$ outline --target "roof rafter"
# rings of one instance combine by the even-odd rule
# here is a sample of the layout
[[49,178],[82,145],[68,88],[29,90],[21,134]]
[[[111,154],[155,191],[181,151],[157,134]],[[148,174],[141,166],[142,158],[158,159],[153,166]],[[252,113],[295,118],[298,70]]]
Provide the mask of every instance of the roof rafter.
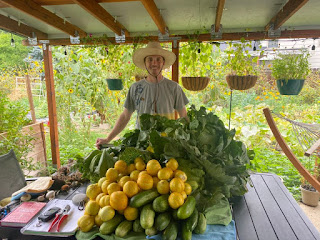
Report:
[[109,13],[100,5],[96,2],[91,0],[72,0],[76,3],[83,8],[101,22],[115,33],[118,35],[121,35],[121,29],[125,31],[125,35],[129,37],[129,33],[127,30],[123,25],[116,21],[114,17]]
[[306,4],[309,0],[289,0],[284,6],[270,21],[265,27],[265,30],[268,31],[271,25],[274,24],[274,30],[278,29],[281,26],[295,13]]
[[142,3],[155,23],[159,30],[162,34],[165,34],[166,30],[166,24],[163,19],[158,8],[157,7],[154,1],[155,0],[141,0]]
[[[59,5],[72,4],[74,3],[73,0],[34,0],[34,2],[42,6],[43,5]],[[141,1],[139,0],[94,0],[98,3],[118,2],[122,2],[137,1]],[[2,3],[0,3],[0,8],[9,7],[6,4]]]
[[31,0],[14,0],[16,1],[8,0],[0,0],[0,2],[2,2],[8,5],[34,17],[60,30],[61,31],[73,36],[75,36],[75,32],[77,31],[80,37],[84,37],[87,35],[83,30],[78,27],[73,25],[70,23],[59,17],[53,13],[42,7],[33,1]]
[[224,7],[225,1],[226,0],[219,0],[217,6],[216,11],[215,26],[215,32],[219,32],[220,28],[221,20]]
[[47,39],[48,37],[48,35],[34,28],[28,26],[24,24],[5,16],[1,15],[0,16],[0,28],[1,28],[7,31],[15,33],[21,35],[25,37],[32,37],[32,35],[33,31],[36,35],[38,39]]

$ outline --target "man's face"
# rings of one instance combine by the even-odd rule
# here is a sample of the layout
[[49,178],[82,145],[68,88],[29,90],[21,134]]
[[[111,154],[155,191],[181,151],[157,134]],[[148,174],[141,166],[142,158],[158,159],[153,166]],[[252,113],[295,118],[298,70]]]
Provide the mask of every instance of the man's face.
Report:
[[146,67],[148,71],[150,74],[155,76],[159,74],[163,67],[164,63],[164,58],[162,56],[158,55],[156,55],[146,56],[145,61]]

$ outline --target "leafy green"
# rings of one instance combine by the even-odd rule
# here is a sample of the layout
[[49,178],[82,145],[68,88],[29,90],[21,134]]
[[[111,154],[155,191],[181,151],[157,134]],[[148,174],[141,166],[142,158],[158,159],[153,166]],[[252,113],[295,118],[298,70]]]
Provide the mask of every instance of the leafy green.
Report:
[[[164,117],[144,114],[140,117],[141,130],[137,130],[124,136],[123,143],[130,143],[130,145],[141,149],[145,149],[151,145],[154,150],[154,157],[162,162],[172,157],[176,158],[179,163],[179,168],[186,172],[189,180],[198,182],[199,188],[193,194],[198,195],[199,201],[197,206],[204,211],[210,211],[208,208],[215,204],[223,204],[222,198],[229,198],[243,195],[247,190],[246,185],[249,175],[247,168],[249,163],[249,159],[246,147],[242,142],[234,140],[235,134],[235,130],[229,131],[219,117],[210,112],[209,114],[203,106],[197,111],[193,105],[188,111],[189,123],[185,119],[171,120]],[[167,134],[162,135],[163,131]]]

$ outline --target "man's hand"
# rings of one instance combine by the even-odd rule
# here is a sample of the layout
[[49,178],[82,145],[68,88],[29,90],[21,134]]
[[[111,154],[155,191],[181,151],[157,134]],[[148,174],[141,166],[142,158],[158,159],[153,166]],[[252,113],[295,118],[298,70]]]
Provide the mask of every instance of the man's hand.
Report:
[[102,138],[97,138],[96,143],[96,145],[97,149],[101,149],[101,146],[105,144],[108,144],[110,142],[106,139]]

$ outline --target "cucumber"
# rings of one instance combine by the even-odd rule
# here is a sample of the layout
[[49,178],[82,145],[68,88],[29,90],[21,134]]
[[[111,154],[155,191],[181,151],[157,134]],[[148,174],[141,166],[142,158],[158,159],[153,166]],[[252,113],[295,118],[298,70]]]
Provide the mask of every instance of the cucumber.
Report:
[[169,224],[171,220],[171,214],[168,212],[164,213],[162,213],[157,216],[155,222],[155,228],[160,231],[164,230]]
[[155,199],[154,200],[152,205],[154,210],[159,213],[167,211],[169,208],[169,204],[168,200],[169,196],[167,193],[166,195],[162,195],[158,197]]
[[198,218],[198,222],[194,230],[195,233],[199,234],[203,234],[206,230],[207,225],[206,220],[206,218],[204,214],[200,212],[199,211]]
[[152,205],[150,204],[143,206],[141,213],[140,214],[140,223],[141,227],[145,229],[149,229],[149,228],[153,227],[154,223],[155,216],[155,212],[152,208]]
[[138,219],[136,219],[133,224],[133,231],[139,233],[144,231],[145,230],[141,227],[140,223],[140,220]]
[[195,208],[193,212],[189,218],[184,221],[186,221],[187,229],[192,232],[195,228],[197,226],[198,220],[198,210]]
[[188,223],[184,222],[182,224],[182,240],[191,240],[192,238],[192,231],[189,230],[187,226],[187,224]]
[[106,172],[108,169],[113,167],[114,166],[114,162],[112,157],[111,157],[107,151],[107,149],[103,149],[97,166],[95,170],[95,173],[99,175],[100,178],[104,176],[105,176]]
[[196,201],[194,197],[192,196],[188,196],[184,204],[180,207],[179,208],[177,213],[177,217],[180,219],[186,219],[190,217],[194,210],[196,205]]
[[178,209],[174,209],[172,212],[173,219],[175,220],[179,220],[178,216],[177,215]]
[[167,228],[164,231],[162,236],[162,240],[175,240],[177,238],[178,232],[178,223],[175,221],[171,221]]
[[122,238],[126,236],[132,229],[133,224],[132,221],[124,220],[126,221],[121,222],[118,226],[115,231],[115,235]]
[[110,220],[102,223],[102,224],[99,229],[100,233],[106,235],[113,233],[116,229],[118,225],[122,222],[123,218],[123,216],[121,215],[116,215]]
[[158,232],[156,228],[155,227],[151,227],[151,228],[145,230],[145,234],[149,236],[152,236],[157,234]]
[[95,149],[97,150],[94,150],[85,157],[83,161],[84,165],[84,169],[88,169],[92,160],[94,156],[101,152],[102,151]]
[[131,207],[138,208],[143,206],[151,202],[157,197],[160,195],[156,189],[152,189],[150,190],[144,191],[139,193],[131,198],[130,200],[130,204],[129,204]]
[[93,172],[95,171],[95,167],[98,165],[101,155],[101,153],[98,153],[98,154],[94,156],[90,163],[90,167],[89,168],[90,172],[94,173]]

